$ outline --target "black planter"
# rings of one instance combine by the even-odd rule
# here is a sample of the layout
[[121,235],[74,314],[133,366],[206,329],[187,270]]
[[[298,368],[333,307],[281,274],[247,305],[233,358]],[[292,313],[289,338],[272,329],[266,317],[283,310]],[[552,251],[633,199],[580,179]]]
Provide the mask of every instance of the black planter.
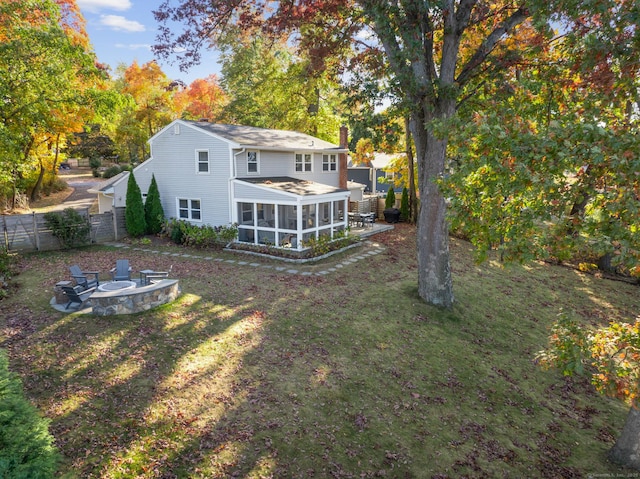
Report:
[[384,209],[383,213],[386,223],[398,223],[400,219],[400,210],[396,208],[392,208],[388,209]]

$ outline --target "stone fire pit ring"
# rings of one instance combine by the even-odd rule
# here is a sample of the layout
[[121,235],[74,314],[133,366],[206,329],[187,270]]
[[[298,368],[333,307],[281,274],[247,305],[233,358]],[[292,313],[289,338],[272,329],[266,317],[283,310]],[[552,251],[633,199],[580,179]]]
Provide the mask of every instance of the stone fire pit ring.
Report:
[[[92,313],[99,316],[130,314],[148,310],[175,300],[180,294],[179,279],[164,279],[139,288],[134,281],[124,281],[105,283],[99,287],[88,299],[87,303],[92,306]],[[133,287],[127,284],[117,285],[117,289],[106,290],[99,290],[103,286],[109,287],[115,283],[133,283]]]

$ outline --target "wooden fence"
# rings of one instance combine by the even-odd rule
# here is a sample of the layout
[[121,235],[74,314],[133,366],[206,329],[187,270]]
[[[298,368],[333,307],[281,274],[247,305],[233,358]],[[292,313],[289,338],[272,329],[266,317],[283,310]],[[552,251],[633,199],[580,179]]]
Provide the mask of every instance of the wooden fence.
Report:
[[[53,235],[44,218],[45,212],[19,215],[2,215],[2,225],[3,241],[2,248],[6,251],[25,252],[55,250],[63,248],[61,242]],[[126,235],[124,208],[117,208],[111,212],[100,214],[89,214],[88,208],[76,211],[90,223],[90,243],[102,243],[119,240]]]
[[375,196],[371,196],[359,201],[349,201],[349,211],[353,212],[364,213],[375,213],[377,217],[382,217],[382,212],[384,209],[385,199]]

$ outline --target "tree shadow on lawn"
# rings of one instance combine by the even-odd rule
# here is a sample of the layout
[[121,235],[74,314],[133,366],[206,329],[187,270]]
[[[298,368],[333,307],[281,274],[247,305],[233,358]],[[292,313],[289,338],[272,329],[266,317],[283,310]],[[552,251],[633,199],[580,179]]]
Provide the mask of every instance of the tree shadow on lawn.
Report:
[[260,339],[261,314],[252,310],[251,302],[227,308],[187,295],[178,299],[178,304],[145,314],[101,318],[71,315],[32,337],[24,346],[33,349],[38,361],[31,366],[29,383],[42,385],[37,387],[40,403],[45,404],[52,421],[51,429],[68,463],[65,468],[84,477],[136,476],[154,468],[163,458],[170,457],[195,430],[204,415],[222,415],[225,407],[237,400],[243,355]]

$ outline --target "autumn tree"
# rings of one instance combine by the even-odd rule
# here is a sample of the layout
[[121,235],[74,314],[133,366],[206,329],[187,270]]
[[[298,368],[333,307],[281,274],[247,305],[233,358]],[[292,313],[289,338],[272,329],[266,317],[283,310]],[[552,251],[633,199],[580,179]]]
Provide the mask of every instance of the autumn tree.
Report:
[[204,79],[196,79],[186,88],[177,90],[173,99],[176,111],[181,112],[180,116],[185,119],[193,120],[197,120],[205,118],[211,121],[216,122],[222,120],[224,109],[228,102],[228,97],[220,85],[219,78],[215,75],[210,75]]
[[270,128],[300,131],[337,143],[341,122],[339,113],[340,91],[336,83],[322,74],[311,74],[310,59],[297,57],[284,40],[267,38],[258,31],[251,30],[240,33],[235,28],[220,40],[219,45],[222,51],[220,60],[222,77],[221,83],[230,98],[224,113],[225,118],[235,123]]
[[357,142],[355,150],[352,155],[352,161],[354,166],[365,166],[372,167],[372,163],[371,163],[374,158],[374,149],[373,142],[368,138],[362,138]]
[[99,73],[94,64],[95,56],[86,50],[86,44],[78,40],[81,34],[69,36],[57,4],[48,0],[36,0],[28,2],[3,2],[0,6],[0,67],[0,95],[3,99],[0,105],[0,149],[2,153],[2,184],[12,188],[14,198],[20,181],[35,164],[40,172],[34,191],[35,195],[48,165],[54,171],[58,152],[66,136],[91,114],[94,84],[100,81]]
[[625,402],[631,407],[621,434],[609,454],[609,458],[614,462],[640,471],[640,410],[637,405],[640,392],[640,318],[633,323],[613,322],[606,326],[590,329],[582,325],[564,313],[559,320],[552,328],[548,348],[538,354],[538,362],[544,367],[559,368],[565,375],[586,374],[590,376],[591,382],[597,391]]
[[[486,82],[473,101],[459,109],[457,122],[446,126],[451,131],[449,175],[442,183],[452,202],[450,217],[454,228],[474,242],[480,259],[496,248],[504,260],[550,259],[564,261],[579,257],[626,274],[640,275],[640,233],[635,226],[638,213],[637,193],[640,189],[640,180],[635,173],[640,167],[637,117],[629,114],[629,103],[633,104],[637,81],[622,73],[630,68],[627,56],[633,48],[621,47],[622,59],[612,49],[602,64],[593,61],[594,50],[605,49],[601,32],[579,29],[581,35],[569,34],[558,36],[545,48],[539,47],[534,60],[511,62],[492,83]],[[625,45],[625,39],[616,37],[619,47]]]
[[135,60],[124,72],[122,80],[122,92],[131,95],[135,102],[134,119],[144,126],[147,138],[151,137],[160,129],[173,120],[175,113],[173,103],[173,97],[175,85],[166,75],[155,61],[150,61],[140,66]]

